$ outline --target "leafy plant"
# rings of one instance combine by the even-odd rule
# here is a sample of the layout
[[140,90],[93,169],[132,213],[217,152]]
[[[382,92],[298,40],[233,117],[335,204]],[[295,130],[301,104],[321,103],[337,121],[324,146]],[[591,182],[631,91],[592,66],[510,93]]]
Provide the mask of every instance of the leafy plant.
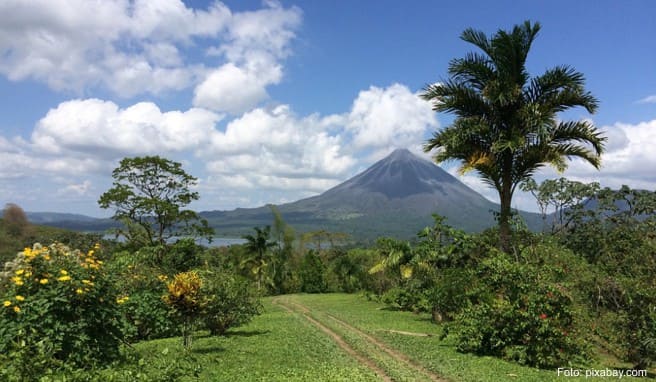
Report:
[[30,379],[50,369],[58,368],[65,364],[77,367],[85,368],[102,363],[110,362],[118,357],[120,345],[123,339],[119,306],[127,296],[119,296],[115,288],[112,275],[105,271],[102,260],[98,260],[99,245],[87,252],[72,250],[61,244],[53,244],[47,247],[36,244],[31,248],[26,248],[11,262],[5,264],[5,271],[0,276],[0,299],[3,305],[0,309],[0,353],[5,355],[9,367],[24,378]]
[[212,335],[224,335],[228,329],[248,323],[253,317],[262,313],[262,306],[248,281],[240,276],[232,273],[208,271],[202,274],[203,279],[202,292],[207,298],[201,314],[201,320]]

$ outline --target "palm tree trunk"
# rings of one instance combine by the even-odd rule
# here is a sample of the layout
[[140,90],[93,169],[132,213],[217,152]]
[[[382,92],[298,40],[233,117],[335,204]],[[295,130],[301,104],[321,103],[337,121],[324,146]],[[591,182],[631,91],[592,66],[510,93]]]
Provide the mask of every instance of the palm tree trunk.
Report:
[[511,229],[510,225],[511,211],[511,205],[512,195],[510,182],[504,182],[502,185],[500,195],[500,204],[499,227],[499,245],[501,250],[509,254],[511,247]]

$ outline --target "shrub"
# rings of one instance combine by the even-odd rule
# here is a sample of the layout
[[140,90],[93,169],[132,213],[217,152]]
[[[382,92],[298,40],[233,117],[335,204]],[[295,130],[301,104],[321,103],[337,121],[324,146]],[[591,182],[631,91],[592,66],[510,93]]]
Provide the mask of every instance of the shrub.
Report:
[[301,291],[307,293],[322,293],[327,291],[327,286],[325,274],[326,272],[326,268],[321,259],[315,252],[311,250],[304,257],[300,266],[299,273],[301,281]]
[[458,351],[497,356],[532,366],[545,367],[566,364],[576,358],[586,357],[588,353],[580,332],[572,296],[563,285],[551,282],[545,274],[540,272],[540,268],[528,263],[514,261],[502,253],[496,253],[478,266],[478,275],[486,293],[481,295],[478,303],[465,308],[448,327],[447,333],[456,332]]
[[96,257],[97,247],[85,253],[71,249],[61,244],[54,244],[47,247],[36,244],[31,248],[25,248],[14,260],[5,265],[5,270],[0,277],[0,299],[3,305],[0,309],[0,354],[4,354],[8,369],[28,380],[51,368],[56,368],[66,364],[70,366],[84,367],[117,359],[122,338],[119,304],[124,301],[115,289],[111,274],[104,271],[102,261]]
[[163,300],[175,311],[182,322],[183,345],[187,349],[191,349],[191,335],[194,323],[198,318],[200,313],[206,302],[205,296],[201,293],[202,281],[198,273],[194,271],[177,273],[172,281],[167,284],[167,294],[163,295]]
[[125,251],[115,253],[107,265],[116,276],[116,286],[122,296],[130,296],[120,307],[123,318],[124,332],[127,340],[132,341],[147,340],[175,336],[178,332],[178,327],[173,313],[161,297],[166,292],[166,282],[170,278],[159,269],[146,264],[152,259],[150,250],[145,254],[140,251],[133,253]]
[[204,280],[202,290],[207,299],[201,315],[202,320],[205,326],[212,335],[223,335],[228,329],[242,325],[248,322],[256,315],[262,314],[262,306],[256,296],[256,292],[252,288],[248,280],[238,275],[225,272],[207,272],[203,274]]

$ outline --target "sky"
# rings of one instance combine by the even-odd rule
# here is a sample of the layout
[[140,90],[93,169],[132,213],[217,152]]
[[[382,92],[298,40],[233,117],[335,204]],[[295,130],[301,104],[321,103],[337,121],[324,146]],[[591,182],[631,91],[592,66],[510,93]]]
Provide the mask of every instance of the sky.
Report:
[[[582,109],[569,110],[562,119],[589,119],[609,137],[600,172],[576,159],[562,175],[549,168],[538,172],[536,180],[561,177],[613,187],[624,185],[656,191],[656,2],[649,0],[420,1],[416,0],[302,1],[56,0],[2,0],[0,8],[0,203],[16,203],[28,211],[68,212],[100,217],[113,214],[98,207],[97,198],[112,185],[111,172],[123,157],[158,155],[182,163],[188,173],[198,178],[199,200],[190,206],[196,210],[222,210],[288,202],[320,193],[360,172],[396,148],[406,148],[429,159],[420,149],[432,133],[450,124],[454,116],[432,112],[431,105],[418,97],[425,85],[447,79],[448,62],[476,49],[458,38],[464,29],[472,27],[490,34],[528,20],[541,22],[542,28],[527,59],[528,71],[535,76],[554,66],[568,64],[585,75],[587,89],[601,101],[598,112],[591,116]],[[492,200],[498,200],[495,193],[470,172],[459,179]],[[537,206],[531,196],[518,193],[512,206],[535,211]],[[445,163],[440,166],[456,176],[457,163]]]

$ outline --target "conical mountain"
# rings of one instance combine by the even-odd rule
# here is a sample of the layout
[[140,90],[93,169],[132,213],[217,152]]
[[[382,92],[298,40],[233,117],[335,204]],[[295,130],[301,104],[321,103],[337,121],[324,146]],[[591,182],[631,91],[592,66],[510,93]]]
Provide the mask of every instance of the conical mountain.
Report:
[[[436,213],[447,217],[447,224],[469,231],[479,231],[495,224],[492,211],[498,211],[498,205],[488,200],[433,163],[417,156],[405,149],[398,149],[352,178],[316,196],[278,206],[284,219],[300,231],[306,231],[323,229],[348,233],[359,239],[373,239],[380,236],[392,236],[402,238],[413,238],[421,228],[432,224],[432,214]],[[239,209],[227,212],[208,212],[202,213],[219,232],[226,231],[232,232],[237,228],[250,228],[255,225],[270,224],[272,219],[268,207],[251,209]],[[532,221],[537,216],[528,216]]]

